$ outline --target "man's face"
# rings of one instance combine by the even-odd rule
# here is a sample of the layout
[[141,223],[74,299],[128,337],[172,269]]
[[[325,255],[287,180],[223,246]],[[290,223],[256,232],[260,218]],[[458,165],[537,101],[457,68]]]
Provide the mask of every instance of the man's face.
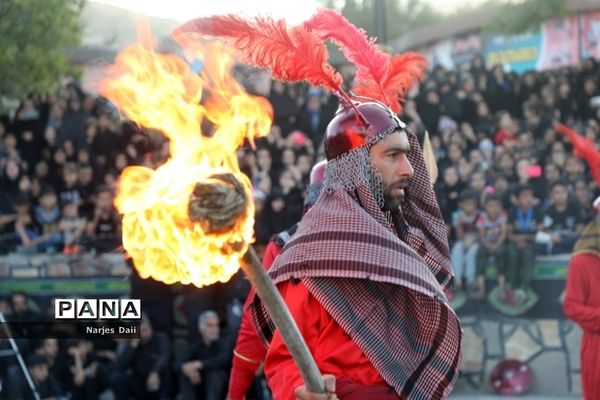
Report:
[[219,338],[220,331],[219,322],[219,318],[212,316],[208,316],[204,318],[202,323],[199,327],[199,331],[204,341],[211,343],[215,341]]
[[51,193],[45,193],[40,200],[40,203],[44,209],[49,210],[53,209],[57,204],[57,197],[55,194]]
[[498,201],[494,200],[490,200],[486,202],[485,207],[487,213],[490,218],[494,219],[499,215],[500,215],[502,208],[502,204]]
[[45,339],[43,345],[41,349],[42,354],[45,355],[48,359],[52,359],[55,358],[58,353],[59,349],[58,343],[57,339],[53,338],[47,338],[49,339]]
[[143,343],[148,343],[152,338],[153,333],[153,329],[151,325],[147,322],[143,321],[140,325],[140,341]]
[[77,182],[78,175],[77,174],[77,170],[68,170],[63,173],[63,179],[65,183],[68,187],[70,187],[74,186]]
[[474,199],[466,199],[462,201],[461,200],[460,207],[464,213],[468,215],[472,215],[475,211],[477,206],[477,201]]
[[548,181],[552,182],[557,180],[560,179],[560,173],[558,168],[554,165],[547,165],[545,171],[545,176]]
[[39,384],[40,383],[45,382],[48,376],[49,371],[48,370],[48,365],[44,364],[39,364],[41,365],[37,365],[29,367],[29,371],[34,381]]
[[79,170],[78,177],[79,180],[82,185],[86,185],[92,182],[93,178],[93,172],[92,168],[88,167],[86,167]]
[[28,310],[27,301],[26,297],[20,294],[18,294],[13,296],[12,300],[12,304],[13,312],[20,315],[26,313]]
[[554,186],[551,193],[552,200],[554,204],[558,204],[563,205],[567,203],[568,197],[568,192],[567,187],[562,185],[563,184],[559,184],[555,186]]
[[398,208],[405,195],[405,189],[413,175],[414,171],[406,155],[410,150],[410,146],[406,132],[402,131],[396,131],[387,136],[380,142],[372,146],[370,153],[371,162],[373,166],[381,175],[383,184],[384,206],[384,210],[394,210]]
[[110,209],[112,202],[112,196],[110,192],[106,191],[103,191],[98,194],[97,199],[97,206],[101,208],[106,210]]
[[530,190],[524,190],[518,195],[517,200],[519,207],[524,208],[522,209],[527,209],[533,206],[535,199],[533,192]]
[[455,185],[457,184],[459,180],[459,176],[457,171],[454,167],[450,167],[445,169],[443,175],[443,179],[445,184],[450,187]]

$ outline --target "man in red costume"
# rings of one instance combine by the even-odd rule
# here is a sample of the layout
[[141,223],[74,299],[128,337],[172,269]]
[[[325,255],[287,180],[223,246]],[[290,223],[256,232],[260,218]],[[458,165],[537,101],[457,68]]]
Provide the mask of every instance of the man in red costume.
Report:
[[595,219],[588,224],[583,231],[581,236],[575,246],[572,258],[569,265],[565,298],[563,307],[566,316],[580,325],[584,332],[581,347],[581,370],[584,399],[589,400],[600,399],[600,197],[593,202],[596,213]]
[[448,396],[458,375],[460,361],[461,331],[458,319],[448,304],[444,291],[453,280],[444,224],[417,139],[388,107],[378,101],[362,101],[343,105],[327,128],[325,146],[328,162],[325,183],[319,200],[302,219],[295,234],[276,259],[269,272],[280,291],[322,373],[326,378],[327,394],[308,393],[298,369],[259,299],[255,298],[253,310],[254,321],[263,339],[270,343],[265,359],[265,372],[275,399],[378,399],[442,399]]
[[[296,232],[275,260],[268,273],[280,291],[325,380],[326,394],[309,393],[293,360],[259,299],[255,295],[252,306],[253,321],[262,340],[269,344],[265,360],[265,372],[275,399],[361,399],[442,399],[448,396],[458,376],[461,348],[461,326],[444,295],[453,278],[445,227],[417,139],[398,118],[402,101],[414,82],[424,76],[427,61],[418,54],[408,53],[391,56],[382,52],[366,34],[333,10],[321,9],[301,25],[287,26],[285,21],[259,17],[250,21],[235,15],[199,18],[179,27],[177,31],[223,38],[233,43],[249,64],[272,71],[273,78],[288,81],[303,81],[326,88],[339,97],[341,108],[326,129],[325,146],[328,163],[323,191],[316,203],[304,216]],[[327,61],[326,39],[333,41],[356,67],[354,94],[367,97],[352,97],[342,88],[343,78]]]
[[[252,317],[249,306],[254,294],[250,293],[246,302],[239,332],[234,352],[228,390],[228,400],[243,400],[261,364],[265,360],[266,348],[257,334],[252,321]],[[304,214],[312,207],[318,198],[324,181],[327,161],[323,160],[314,165],[311,171],[307,193],[304,203]],[[273,237],[266,247],[263,257],[263,265],[268,270],[281,250],[297,230],[298,223],[287,230],[279,233]]]

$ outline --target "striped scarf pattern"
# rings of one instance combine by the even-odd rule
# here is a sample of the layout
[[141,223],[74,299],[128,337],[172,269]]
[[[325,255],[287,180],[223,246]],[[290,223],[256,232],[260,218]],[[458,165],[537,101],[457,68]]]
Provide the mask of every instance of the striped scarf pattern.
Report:
[[[358,186],[353,193],[343,190],[325,189],[314,206],[303,218],[296,233],[284,248],[268,272],[276,284],[289,280],[302,279],[311,293],[361,349],[387,383],[404,399],[443,399],[450,393],[458,376],[461,354],[461,328],[458,319],[448,304],[444,291],[453,281],[445,228],[416,137],[409,132],[411,151],[408,156],[415,173],[406,190],[406,196],[401,209],[386,216],[379,207],[370,189],[364,186]],[[259,299],[255,298],[253,313],[259,332],[266,341],[270,341],[274,327]]]

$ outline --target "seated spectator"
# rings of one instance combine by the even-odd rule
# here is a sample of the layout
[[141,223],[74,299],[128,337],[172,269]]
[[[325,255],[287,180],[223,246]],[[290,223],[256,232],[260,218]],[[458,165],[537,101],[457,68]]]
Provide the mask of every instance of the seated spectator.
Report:
[[[45,357],[48,362],[49,372],[58,382],[61,382],[65,369],[65,360],[61,357],[59,341],[55,338],[44,338],[36,345],[35,353],[39,354]],[[65,389],[61,384],[61,390],[65,391]]]
[[585,177],[584,172],[585,172],[585,168],[583,163],[581,159],[571,156],[567,158],[565,165],[566,179],[570,182],[574,182]]
[[168,338],[163,332],[155,332],[147,316],[143,315],[140,325],[140,339],[132,339],[125,343],[116,360],[115,371],[111,374],[109,382],[116,400],[127,400],[131,398],[146,400],[159,398],[164,399],[171,397],[169,368],[171,357],[171,346]]
[[507,217],[506,213],[503,209],[502,200],[500,196],[494,194],[486,195],[484,203],[485,211],[480,214],[476,223],[479,234],[479,247],[476,260],[477,270],[477,291],[473,297],[481,299],[485,298],[486,293],[485,286],[485,269],[490,256],[493,256],[498,276],[498,286],[503,291],[505,287],[506,271],[506,250],[505,246]]
[[80,204],[82,200],[82,196],[78,187],[78,165],[72,162],[70,162],[65,164],[62,174],[62,180],[60,184],[58,193],[59,199],[60,204],[73,203]]
[[86,223],[85,219],[79,216],[79,206],[75,203],[68,203],[63,206],[63,213],[58,226],[63,238],[64,245],[63,252],[66,255],[75,255],[80,252],[80,248],[79,244],[82,238],[85,228]]
[[309,95],[304,109],[300,112],[297,123],[297,128],[308,136],[316,148],[320,146],[325,130],[329,121],[323,110],[319,91],[317,90]]
[[98,399],[100,394],[103,390],[102,380],[99,375],[99,363],[95,354],[93,341],[88,340],[73,340],[67,346],[67,352],[70,357],[68,362],[69,366],[68,371],[69,392],[71,393],[71,398],[75,400],[80,399]]
[[0,254],[4,254],[11,250],[17,243],[18,239],[15,233],[14,226],[17,219],[17,215],[14,211],[5,213],[0,210]]
[[533,188],[528,185],[520,185],[516,191],[516,206],[509,211],[507,231],[509,241],[507,248],[507,283],[511,288],[502,292],[503,299],[510,304],[527,302],[527,291],[533,272],[535,260],[535,237],[538,231],[542,229],[543,216],[539,208],[534,206],[535,200]]
[[587,218],[592,215],[592,206],[591,208],[592,200],[592,192],[588,183],[585,180],[581,179],[576,181],[574,185],[575,195],[577,202],[577,206],[581,208]]
[[78,169],[78,174],[79,190],[84,204],[90,201],[92,196],[94,193],[94,172],[92,166],[89,164],[81,164]]
[[459,196],[465,185],[460,181],[458,171],[454,165],[443,170],[442,181],[435,184],[435,191],[437,194],[442,214],[449,230],[452,220],[452,215],[457,209]]
[[37,311],[30,309],[29,299],[26,293],[21,291],[18,291],[11,294],[10,298],[11,308],[12,312],[9,319],[10,322],[33,322],[41,320],[41,315]]
[[561,172],[559,167],[555,163],[549,162],[544,165],[543,171],[543,175],[539,181],[537,182],[537,186],[534,188],[535,190],[536,197],[542,200],[542,204],[544,204],[549,192],[550,187],[556,182],[561,181]]
[[40,251],[48,251],[52,252],[57,250],[62,244],[62,238],[58,227],[58,223],[61,217],[61,213],[56,193],[53,188],[49,187],[44,189],[40,198],[39,205],[34,210],[35,221],[40,228],[41,235],[46,238],[37,245],[37,249]]
[[16,250],[28,253],[32,253],[37,251],[37,245],[47,240],[53,233],[42,235],[40,226],[36,222],[32,215],[29,201],[25,198],[17,199],[14,204],[13,204],[16,216],[16,220],[14,226],[15,233],[18,237],[18,241],[21,247]]
[[0,210],[5,211],[10,210],[12,205],[18,198],[22,196],[19,189],[19,179],[21,175],[21,172],[18,159],[11,158],[4,160],[4,164],[0,173],[0,186],[2,190],[0,193]]
[[496,152],[496,158],[495,167],[499,175],[506,177],[510,181],[516,180],[515,171],[515,161],[512,155],[506,152],[500,153]]
[[34,177],[38,179],[46,185],[55,183],[53,181],[54,178],[50,176],[49,166],[46,160],[41,160],[36,163],[34,170]]
[[267,239],[273,236],[273,235],[286,229],[294,223],[286,211],[286,204],[285,197],[282,192],[277,189],[274,189],[267,198],[263,212],[260,218],[263,222],[264,235]]
[[459,209],[454,216],[452,225],[456,233],[456,241],[452,248],[451,259],[455,274],[455,286],[458,291],[463,287],[463,278],[469,289],[473,287],[475,282],[476,266],[476,257],[478,248],[476,223],[479,216],[479,211],[477,210],[478,200],[478,194],[470,190],[462,192],[459,202]]
[[291,221],[290,225],[300,220],[302,215],[303,203],[302,193],[298,187],[301,177],[289,168],[285,168],[281,173],[279,179],[279,187],[284,197],[285,205],[285,212]]
[[201,313],[198,319],[198,331],[200,336],[196,342],[192,343],[175,363],[175,372],[179,375],[182,400],[202,399],[207,400],[219,400],[223,398],[227,386],[228,370],[232,355],[232,343],[220,335],[220,321],[218,315],[211,310]]
[[[55,378],[49,373],[49,367],[47,359],[40,354],[34,353],[27,359],[27,365],[29,372],[40,398],[43,399],[49,399],[51,398],[56,400],[65,399],[64,394]],[[27,400],[36,398],[33,394],[30,388],[25,388],[20,398]]]
[[551,187],[550,191],[551,205],[544,211],[543,222],[543,226],[544,232],[550,235],[548,241],[538,246],[538,253],[543,254],[555,254],[570,253],[582,230],[585,218],[581,208],[575,203],[569,201],[567,183],[560,181],[554,183]]
[[[33,354],[44,357],[47,363],[48,374],[57,382],[61,393],[66,393],[65,387],[61,383],[64,376],[64,361],[59,355],[59,347],[58,340],[54,338],[47,338],[41,340],[35,344],[35,349]],[[7,371],[7,394],[9,399],[23,399],[24,394],[31,391],[27,384],[20,366],[16,362],[8,366]],[[22,353],[25,358],[28,356]]]
[[65,152],[66,157],[68,162],[72,163],[76,162],[77,155],[76,154],[76,150],[73,142],[71,139],[67,139],[62,142],[62,147]]
[[512,205],[511,200],[511,194],[509,182],[505,176],[501,175],[497,175],[494,180],[492,188],[494,194],[500,198],[502,202],[502,208],[506,210],[511,208]]
[[90,221],[86,227],[86,234],[88,238],[88,244],[98,252],[109,252],[114,251],[120,246],[120,218],[113,204],[113,193],[108,187],[102,186],[97,190],[94,201],[94,213]]

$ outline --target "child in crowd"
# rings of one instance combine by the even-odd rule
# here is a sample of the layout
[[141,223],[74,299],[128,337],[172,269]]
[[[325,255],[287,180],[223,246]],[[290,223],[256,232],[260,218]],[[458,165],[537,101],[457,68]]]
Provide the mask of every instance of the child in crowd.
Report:
[[545,209],[543,219],[544,229],[548,236],[546,242],[538,244],[538,252],[541,254],[558,254],[571,253],[575,243],[578,239],[583,227],[585,220],[585,214],[581,207],[575,202],[569,201],[569,191],[566,183],[562,181],[553,183],[550,189],[550,194],[551,204]]
[[456,279],[455,287],[459,291],[463,286],[463,277],[468,288],[472,288],[475,282],[476,264],[476,257],[478,248],[476,223],[479,215],[478,207],[478,194],[470,190],[462,191],[459,201],[459,210],[454,214],[452,226],[455,230],[457,240],[452,248],[451,257]]
[[50,252],[58,250],[62,243],[62,238],[58,227],[58,223],[61,217],[61,211],[58,202],[57,196],[53,188],[48,187],[43,190],[40,198],[39,205],[35,207],[34,214],[35,221],[40,228],[42,237],[43,235],[47,239],[39,243],[38,248],[39,251],[48,251]]
[[59,228],[63,236],[64,246],[63,251],[65,255],[77,255],[80,251],[79,243],[85,230],[86,220],[79,216],[79,206],[75,203],[68,203],[63,206],[63,214],[59,224]]
[[476,260],[477,270],[477,291],[474,296],[475,298],[482,299],[486,296],[485,285],[485,269],[489,258],[493,255],[498,277],[498,286],[503,291],[505,287],[506,270],[506,252],[505,245],[506,235],[507,213],[503,210],[502,199],[499,195],[494,194],[490,194],[485,197],[484,204],[485,211],[480,214],[476,224],[479,234],[479,247]]
[[535,239],[537,232],[542,229],[543,216],[539,208],[535,206],[534,189],[529,185],[522,185],[516,188],[516,206],[509,212],[507,229],[509,241],[507,249],[507,281],[511,288],[501,293],[503,298],[508,304],[527,303],[527,291],[533,272],[536,254]]
[[73,203],[80,204],[82,200],[80,191],[78,187],[78,166],[74,163],[70,162],[65,164],[62,175],[62,181],[60,185],[59,194],[59,199],[61,204],[69,203]]

